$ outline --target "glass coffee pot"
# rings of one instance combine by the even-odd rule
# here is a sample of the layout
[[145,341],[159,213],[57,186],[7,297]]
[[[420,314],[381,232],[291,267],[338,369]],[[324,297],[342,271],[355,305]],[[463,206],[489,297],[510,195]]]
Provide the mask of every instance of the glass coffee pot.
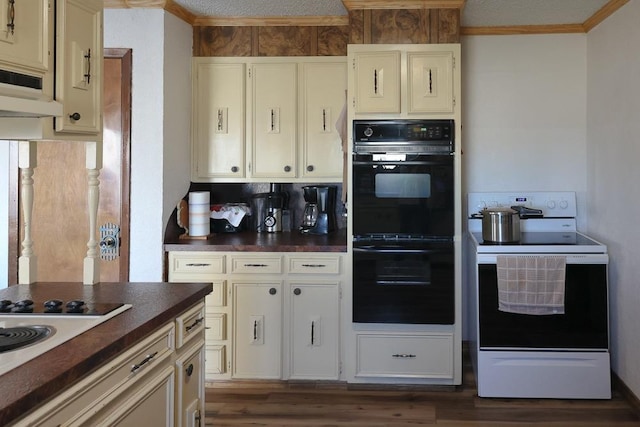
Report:
[[318,208],[317,204],[313,203],[307,203],[304,210],[303,217],[302,228],[310,228],[315,226],[318,216]]

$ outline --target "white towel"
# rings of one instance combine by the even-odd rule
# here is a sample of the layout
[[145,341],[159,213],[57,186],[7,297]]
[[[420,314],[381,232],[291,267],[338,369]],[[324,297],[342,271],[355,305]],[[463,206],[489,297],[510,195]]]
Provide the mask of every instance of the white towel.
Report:
[[250,210],[247,206],[237,205],[223,205],[223,206],[212,211],[211,212],[210,217],[213,219],[226,219],[233,227],[238,227],[245,215],[250,215]]
[[497,256],[498,299],[500,311],[523,314],[543,315],[556,314],[564,314],[565,273],[566,267],[566,257],[560,256]]

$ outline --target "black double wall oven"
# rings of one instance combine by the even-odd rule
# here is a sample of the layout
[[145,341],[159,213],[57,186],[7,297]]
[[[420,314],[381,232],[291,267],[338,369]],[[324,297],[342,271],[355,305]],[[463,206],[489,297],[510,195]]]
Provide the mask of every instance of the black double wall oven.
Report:
[[353,221],[353,321],[357,323],[452,324],[455,316],[454,261],[454,120],[399,120],[369,121],[355,120],[353,124],[353,140],[354,146],[352,164],[353,192],[351,206]]

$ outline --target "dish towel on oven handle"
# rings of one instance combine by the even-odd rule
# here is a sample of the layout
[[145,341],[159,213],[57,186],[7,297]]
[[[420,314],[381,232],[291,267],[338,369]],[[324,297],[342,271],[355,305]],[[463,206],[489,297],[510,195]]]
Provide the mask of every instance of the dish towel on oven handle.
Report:
[[520,314],[541,315],[564,314],[566,257],[562,256],[497,256],[498,303],[500,311]]

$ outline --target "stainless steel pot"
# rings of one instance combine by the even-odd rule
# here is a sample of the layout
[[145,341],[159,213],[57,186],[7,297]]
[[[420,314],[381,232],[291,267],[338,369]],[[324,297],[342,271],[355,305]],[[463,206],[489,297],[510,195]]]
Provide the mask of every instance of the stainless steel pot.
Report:
[[518,212],[510,208],[487,208],[482,211],[482,236],[484,241],[498,243],[518,242],[520,239],[520,218]]

